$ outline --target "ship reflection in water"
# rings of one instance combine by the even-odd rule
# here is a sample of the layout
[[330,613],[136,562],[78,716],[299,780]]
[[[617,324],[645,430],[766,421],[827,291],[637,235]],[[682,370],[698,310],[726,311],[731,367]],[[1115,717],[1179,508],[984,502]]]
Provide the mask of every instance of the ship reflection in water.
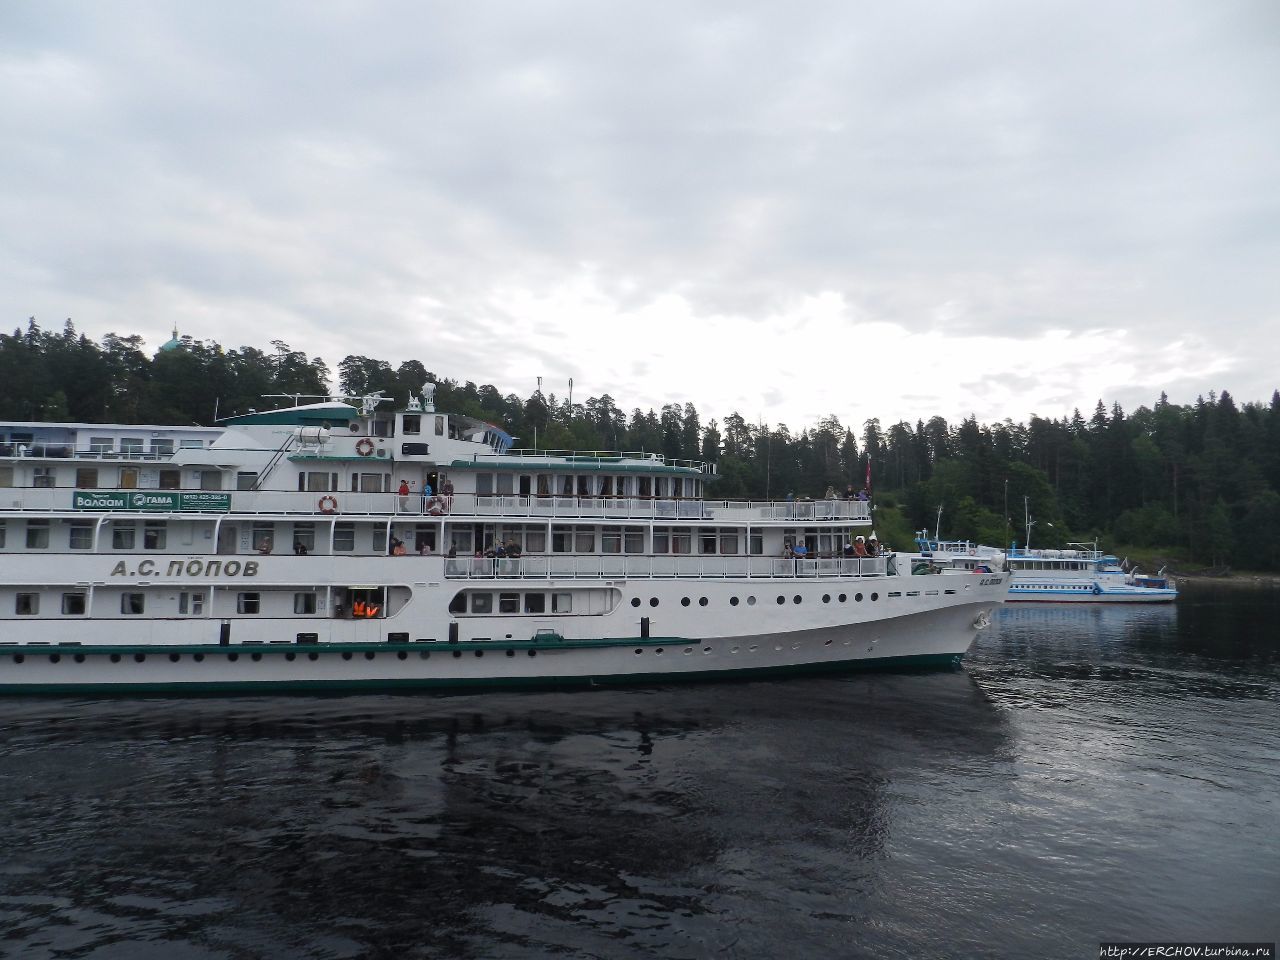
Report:
[[[1273,907],[1280,890],[1274,823],[1277,667],[1274,594],[1257,594],[1244,604],[1188,592],[1175,608],[1007,608],[979,641],[964,670],[778,682],[516,695],[118,701],[16,700],[0,704],[6,855],[0,869],[0,954],[24,957],[465,957],[886,956],[1076,956],[1100,939],[1277,939]],[[1204,625],[1229,621],[1222,637]]]

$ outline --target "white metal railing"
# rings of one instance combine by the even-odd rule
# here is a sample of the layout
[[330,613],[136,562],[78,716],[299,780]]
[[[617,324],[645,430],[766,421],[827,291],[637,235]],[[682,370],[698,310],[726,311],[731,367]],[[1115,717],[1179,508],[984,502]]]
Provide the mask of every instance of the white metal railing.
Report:
[[[401,498],[397,493],[249,491],[210,491],[228,494],[232,514],[277,514],[440,518],[452,516],[544,519],[598,519],[606,522],[703,520],[716,523],[862,521],[870,520],[870,504],[865,501],[826,500],[789,502],[540,496],[477,496],[469,494],[424,498],[415,492]],[[73,510],[73,488],[0,487],[0,510],[51,511]]]
[[537,555],[517,558],[462,557],[445,559],[445,577],[460,579],[629,579],[679,578],[698,579],[755,578],[790,579],[883,576],[889,571],[892,557],[801,560],[744,556],[716,557],[608,555]]

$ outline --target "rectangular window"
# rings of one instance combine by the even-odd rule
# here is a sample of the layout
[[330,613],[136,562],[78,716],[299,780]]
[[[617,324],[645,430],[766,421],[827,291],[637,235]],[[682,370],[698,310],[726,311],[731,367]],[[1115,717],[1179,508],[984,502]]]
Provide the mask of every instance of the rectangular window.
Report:
[[722,532],[720,536],[720,553],[723,555],[734,555],[738,554],[738,535],[735,533]]
[[335,552],[353,552],[355,547],[355,532],[353,523],[337,523],[334,528],[333,541],[333,548]]
[[6,466],[0,466],[0,487],[8,488],[13,486],[13,468]]
[[5,547],[7,538],[6,522],[0,519],[0,548]]
[[503,593],[499,595],[499,613],[506,614],[514,614],[519,612],[520,602],[519,594],[513,593]]
[[557,613],[568,613],[572,612],[572,595],[569,593],[552,593],[552,612]]
[[143,548],[147,550],[164,550],[167,543],[167,526],[165,521],[146,521],[144,527],[144,537]]
[[295,553],[300,554],[313,552],[315,548],[315,523],[299,522],[293,524],[293,534],[294,538],[293,547]]
[[497,494],[500,496],[510,496],[514,493],[513,476],[511,473],[498,473],[496,478],[497,484]]
[[62,614],[70,616],[81,616],[85,614],[86,610],[86,594],[81,592],[62,593]]
[[763,555],[763,538],[761,533],[753,532],[749,538],[749,550],[751,555],[758,556]]
[[26,535],[26,548],[31,549],[47,549],[49,545],[49,527],[50,521],[42,519],[27,520]]
[[247,471],[239,471],[236,475],[236,489],[242,491],[252,490],[258,478],[257,472]]
[[606,526],[601,529],[601,552],[605,554],[618,554],[622,552],[622,527]]
[[221,471],[213,470],[205,470],[200,472],[200,481],[199,486],[201,490],[210,491],[217,491],[222,489],[222,475]]
[[704,555],[717,553],[717,533],[715,529],[711,528],[701,528],[699,532],[699,553]]
[[129,456],[140,456],[143,452],[143,442],[142,438],[131,437],[129,438],[121,438],[120,443],[120,451],[122,455]]
[[670,541],[670,531],[664,527],[655,527],[653,533],[653,550],[654,554],[666,554],[671,552]]
[[201,591],[196,592],[182,592],[179,596],[179,615],[199,616],[203,615],[205,594]]
[[203,447],[203,440],[199,439],[181,439],[179,442],[179,446],[183,449],[199,449]]
[[255,521],[252,527],[251,540],[252,549],[259,553],[270,553],[274,548],[274,523],[267,521]]
[[434,428],[435,435],[440,436],[444,435],[445,427],[445,418],[442,416],[436,416]]
[[586,553],[590,554],[595,552],[595,533],[593,529],[587,528],[578,528],[575,534],[574,541],[574,550],[578,553]]
[[153,456],[160,457],[170,457],[174,452],[174,440],[170,439],[165,439],[151,438],[151,452]]
[[53,488],[56,484],[56,472],[54,468],[50,467],[34,467],[33,472],[33,486],[37,488]]
[[562,478],[561,489],[561,495],[567,497],[573,496],[573,476],[567,475]]
[[419,415],[413,415],[405,414],[403,417],[403,424],[402,429],[404,435],[419,435],[421,431],[421,419]]
[[78,522],[72,522],[69,531],[69,548],[73,550],[88,550],[92,548],[93,534],[93,523]]
[[638,496],[642,498],[649,498],[652,494],[652,478],[648,477],[637,477],[638,492]]
[[590,492],[589,477],[584,475],[576,477],[577,487],[577,495],[581,497],[590,497]]
[[172,469],[163,469],[159,471],[159,489],[174,490],[180,489],[181,485],[181,474],[180,470]]
[[17,593],[15,601],[15,614],[21,616],[29,616],[38,615],[39,611],[39,603],[40,595],[37,593]]
[[305,489],[310,492],[328,492],[337,490],[336,475],[328,472],[308,471],[305,475]]
[[476,593],[471,596],[471,612],[478,614],[489,614],[492,610],[492,595],[485,593]]
[[628,554],[642,554],[644,551],[644,533],[643,528],[635,527],[626,527],[624,530],[624,552]]
[[118,550],[134,550],[136,532],[133,523],[115,522],[112,526],[112,548]]
[[683,554],[687,555],[692,553],[692,533],[690,529],[684,528],[672,529],[671,540],[672,538],[672,553],[677,554]]
[[476,476],[476,496],[490,496],[493,492],[493,474],[489,473],[478,473]]
[[108,454],[112,452],[114,445],[114,440],[110,437],[91,437],[90,442],[90,451],[97,454]]
[[294,594],[294,613],[298,615],[306,615],[315,614],[317,609],[317,595],[313,592],[298,592]]
[[541,614],[545,612],[546,599],[545,594],[539,593],[527,593],[525,596],[525,613],[534,614]]
[[524,552],[529,553],[544,553],[546,550],[546,534],[544,529],[539,528],[528,530],[525,535]]
[[128,616],[134,616],[143,615],[145,608],[145,595],[142,593],[124,593],[121,597],[121,613]]
[[572,539],[571,528],[564,526],[553,526],[552,531],[552,553],[568,553],[571,549]]
[[359,488],[359,492],[372,493],[376,493],[383,492],[382,474],[370,473],[362,473],[358,475]]
[[76,487],[82,489],[95,489],[98,485],[98,470],[95,466],[88,468],[77,468],[75,478]]
[[242,592],[237,595],[237,613],[249,615],[260,613],[261,599],[261,595],[257,592]]

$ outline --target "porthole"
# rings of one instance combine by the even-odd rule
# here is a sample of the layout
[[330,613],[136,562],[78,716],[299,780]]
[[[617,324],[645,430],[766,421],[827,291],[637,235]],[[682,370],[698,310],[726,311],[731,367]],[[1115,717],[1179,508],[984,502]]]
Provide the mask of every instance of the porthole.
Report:
[[783,595],[779,595],[776,601],[779,606],[785,604],[785,598]]
[[684,655],[688,655],[692,654],[694,648],[690,647],[686,647],[685,649],[684,647]]
[[146,655],[143,653],[136,653],[134,656],[134,661],[140,663],[146,661]]
[[319,654],[316,652],[309,652],[307,656],[308,656],[308,660],[313,661],[313,662],[319,660]]
[[197,662],[203,662],[205,655],[202,653],[195,653],[193,656],[193,660]]
[[73,658],[76,663],[83,663],[85,660],[85,655],[78,653],[73,656]]
[[665,650],[661,647],[657,647],[655,651],[656,656],[657,655],[662,655],[664,651]]
[[634,607],[639,607],[641,604],[641,600],[638,596],[631,599],[631,605]]
[[423,651],[418,652],[420,659],[425,660],[429,659],[431,655],[429,651]]
[[476,658],[481,658],[484,654],[484,650],[474,650],[474,654]]
[[699,600],[699,605],[703,607],[707,606],[709,602],[707,597],[701,597]]
[[828,640],[824,641],[824,646],[829,646],[833,643],[831,639],[826,639]]
[[691,602],[689,597],[683,597],[681,600],[681,605],[685,607],[689,606]]
[[229,653],[227,658],[229,662],[234,662],[238,660],[240,654],[232,652],[234,653]]
[[397,651],[397,658],[400,660],[406,660],[408,655],[406,651]]
[[652,607],[657,607],[659,604],[659,600],[655,597],[651,597],[648,604]]
[[822,598],[822,603],[826,604],[830,603],[832,597],[828,594],[824,594]]
[[176,663],[180,661],[180,654],[174,653],[169,654],[169,661]]
[[703,648],[702,651],[704,655],[712,653],[712,648],[708,646]]
[[251,653],[251,659],[255,662],[260,662],[262,658],[262,654],[258,652]]
[[794,604],[799,604],[803,601],[801,595],[794,595],[793,600]]
[[739,605],[739,599],[736,595],[730,598],[730,605],[735,606]]
[[453,658],[457,659],[461,658],[462,654],[460,650],[454,650],[452,654]]
[[[14,654],[12,658],[15,664],[19,664],[23,663],[25,659],[25,655],[18,653],[20,654]],[[114,660],[118,660],[118,655],[113,655]]]
[[55,653],[49,655],[49,663],[59,663],[61,658],[60,655]]
[[[121,656],[116,653],[112,653],[109,658],[112,663],[119,663],[121,660]],[[18,662],[21,662],[20,655],[14,659]]]
[[838,597],[839,603],[845,603],[847,600],[847,594],[841,593]]
[[530,657],[536,657],[537,651],[533,649],[527,650],[527,655]]
[[873,601],[877,601],[879,597],[878,593],[874,592],[870,595],[870,599]]
[[859,593],[855,594],[855,602],[863,602],[863,594],[859,592]]
[[296,653],[291,651],[286,653],[285,657],[286,661],[291,662],[296,661]]
[[748,606],[752,606],[756,604],[756,598],[753,596],[748,596],[747,601]]
[[371,651],[365,651],[364,656],[367,661],[373,661],[376,655],[375,652]]
[[637,655],[641,655],[643,652],[642,648],[636,648],[634,652]]
[[508,649],[506,652],[506,656],[509,658],[514,658],[515,650]]
[[734,646],[732,647],[731,648],[731,653],[736,654],[738,653],[740,648],[738,646]]
[[352,658],[352,651],[342,651],[342,659],[349,662]]

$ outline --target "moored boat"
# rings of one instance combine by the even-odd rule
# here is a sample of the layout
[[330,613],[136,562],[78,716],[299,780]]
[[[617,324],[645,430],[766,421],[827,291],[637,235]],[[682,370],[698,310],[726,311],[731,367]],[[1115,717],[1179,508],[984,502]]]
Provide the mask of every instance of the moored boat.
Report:
[[848,557],[844,545],[871,522],[867,501],[718,501],[705,496],[715,465],[670,460],[654,453],[517,449],[512,438],[493,424],[436,410],[430,383],[401,410],[383,410],[381,397],[326,401],[231,417],[215,428],[0,422],[0,692],[173,692],[599,684],[807,673],[875,666],[957,663],[1008,591],[1007,576],[997,571],[979,577],[917,570],[906,556]]

